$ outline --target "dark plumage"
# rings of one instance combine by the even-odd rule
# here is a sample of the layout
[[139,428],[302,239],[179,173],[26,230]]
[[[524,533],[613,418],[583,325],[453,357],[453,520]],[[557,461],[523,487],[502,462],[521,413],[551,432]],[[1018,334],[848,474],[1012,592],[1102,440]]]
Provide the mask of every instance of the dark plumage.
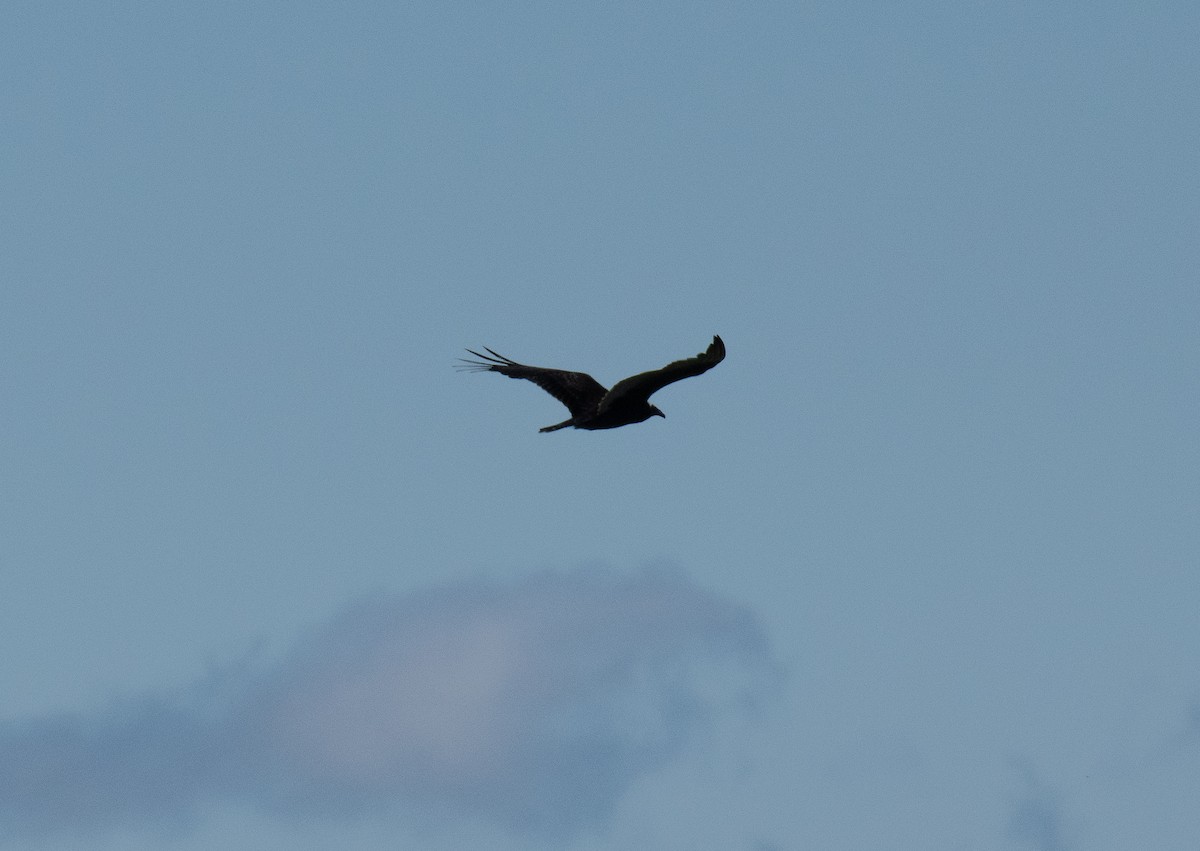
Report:
[[515,362],[485,347],[486,355],[468,349],[478,360],[461,359],[460,369],[472,371],[494,371],[510,377],[530,380],[564,404],[573,416],[563,422],[542,428],[541,433],[569,427],[592,430],[614,428],[644,421],[653,416],[666,416],[647,400],[651,395],[671,383],[706,372],[725,358],[725,346],[719,336],[715,336],[708,349],[694,357],[673,362],[660,369],[641,373],[621,380],[610,389],[605,388],[589,375],[578,372],[529,366]]

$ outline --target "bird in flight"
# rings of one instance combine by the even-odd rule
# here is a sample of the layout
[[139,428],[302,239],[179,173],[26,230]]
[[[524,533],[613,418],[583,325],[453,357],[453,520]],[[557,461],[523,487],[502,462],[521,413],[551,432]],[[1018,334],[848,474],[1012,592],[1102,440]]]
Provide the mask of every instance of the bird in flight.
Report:
[[478,360],[460,359],[459,369],[466,371],[493,371],[512,378],[530,380],[564,404],[572,416],[561,423],[541,428],[539,432],[549,432],[568,427],[591,430],[608,429],[642,422],[653,416],[665,417],[662,411],[649,403],[649,396],[671,383],[704,373],[723,360],[726,354],[724,342],[715,335],[707,350],[691,358],[675,361],[660,369],[642,373],[623,379],[608,390],[586,373],[524,365],[507,358],[485,347],[486,355],[467,349]]

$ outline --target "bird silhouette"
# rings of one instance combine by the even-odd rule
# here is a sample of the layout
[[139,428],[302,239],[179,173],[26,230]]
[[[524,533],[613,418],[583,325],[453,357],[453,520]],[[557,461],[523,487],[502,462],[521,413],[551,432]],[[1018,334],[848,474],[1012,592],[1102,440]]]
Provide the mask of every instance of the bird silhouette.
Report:
[[586,373],[523,365],[484,347],[486,354],[466,349],[479,360],[460,359],[459,369],[466,371],[492,371],[513,378],[530,380],[564,404],[572,416],[561,423],[541,428],[539,432],[549,432],[568,427],[590,430],[609,429],[642,422],[653,416],[666,417],[661,410],[648,402],[650,396],[667,385],[706,372],[724,359],[726,351],[720,336],[715,336],[707,350],[691,358],[675,361],[660,369],[645,372],[623,379],[608,390]]

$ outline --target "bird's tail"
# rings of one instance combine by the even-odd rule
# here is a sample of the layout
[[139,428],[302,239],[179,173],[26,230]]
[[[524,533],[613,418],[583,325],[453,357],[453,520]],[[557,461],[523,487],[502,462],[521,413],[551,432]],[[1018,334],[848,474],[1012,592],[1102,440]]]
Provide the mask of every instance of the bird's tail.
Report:
[[539,429],[540,433],[552,432],[566,427],[574,425],[574,417],[560,423]]

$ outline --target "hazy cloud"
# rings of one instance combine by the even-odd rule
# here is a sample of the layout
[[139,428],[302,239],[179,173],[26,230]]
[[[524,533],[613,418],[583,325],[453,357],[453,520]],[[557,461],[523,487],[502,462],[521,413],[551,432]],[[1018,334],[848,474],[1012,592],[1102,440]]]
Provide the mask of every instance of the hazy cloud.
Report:
[[602,823],[632,780],[671,759],[712,712],[761,696],[775,674],[766,641],[751,612],[702,590],[677,573],[648,572],[632,576],[576,572],[538,575],[518,583],[475,582],[360,601],[300,638],[280,664],[209,679],[178,695],[149,696],[116,705],[97,715],[34,719],[0,728],[0,836],[8,839],[62,830],[89,831],[122,824],[180,822],[201,802],[236,801],[283,814],[351,815],[382,806],[409,805],[423,813],[488,818],[520,831],[556,835]]
[[1038,781],[1032,769],[1021,763],[1017,767],[1023,776],[1023,792],[1011,800],[1006,836],[1024,846],[1039,851],[1069,851],[1070,846],[1065,838],[1062,805],[1058,794]]

